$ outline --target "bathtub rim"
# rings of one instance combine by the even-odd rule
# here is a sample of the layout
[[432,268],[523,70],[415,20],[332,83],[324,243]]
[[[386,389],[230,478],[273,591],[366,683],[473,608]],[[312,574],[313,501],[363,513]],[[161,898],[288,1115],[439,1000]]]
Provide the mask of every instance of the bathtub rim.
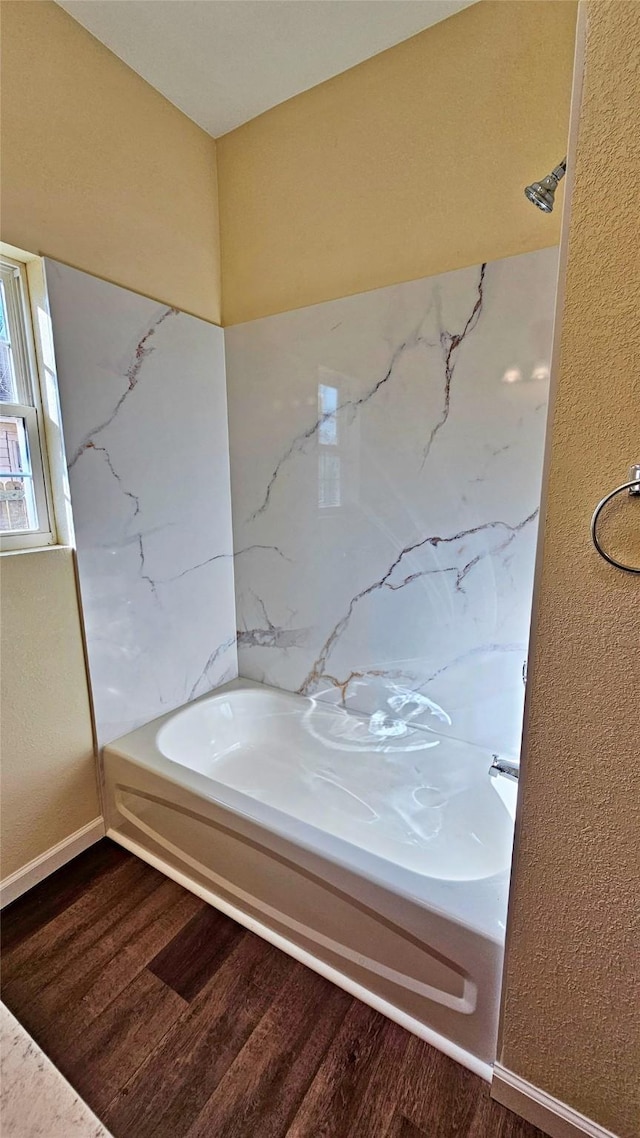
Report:
[[[483,937],[500,947],[504,945],[508,891],[511,869],[510,862],[499,874],[477,879],[445,879],[421,874],[391,861],[233,788],[162,754],[155,741],[158,730],[172,718],[195,705],[234,690],[253,690],[273,692],[294,700],[307,698],[246,678],[238,677],[184,705],[175,708],[105,745],[102,749],[102,763],[107,752],[160,776],[172,785],[190,791],[205,801],[269,835],[301,847],[308,853],[321,857],[339,869],[351,872],[451,922],[461,929]],[[493,908],[491,921],[486,920],[488,904]],[[485,894],[479,905],[478,894]]]

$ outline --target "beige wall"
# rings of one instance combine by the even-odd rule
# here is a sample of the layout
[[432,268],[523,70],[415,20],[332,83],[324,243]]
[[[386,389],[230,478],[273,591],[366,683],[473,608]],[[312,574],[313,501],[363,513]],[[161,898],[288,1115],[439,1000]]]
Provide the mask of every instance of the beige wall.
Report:
[[2,185],[1,216],[3,240],[29,252],[45,254],[214,322],[220,322],[220,285],[215,142],[110,52],[60,8],[48,0],[3,0],[1,7],[2,29]]
[[[525,737],[524,783],[509,929],[501,1060],[507,1067],[624,1138],[640,1135],[640,1002],[638,998],[639,795],[640,709],[638,698],[638,663],[640,656],[640,579],[608,567],[592,549],[589,533],[590,514],[601,495],[624,480],[628,464],[640,461],[640,284],[638,171],[640,167],[640,5],[612,0],[589,0],[584,85],[569,233],[569,252],[548,479],[543,558],[536,603]],[[624,497],[607,535],[612,547],[640,566],[640,502]]]
[[[2,4],[2,193],[1,204],[2,239],[16,247],[50,256],[215,322],[220,318],[219,259],[215,143],[54,4],[37,0],[6,0]],[[2,682],[2,877],[7,876],[96,817],[100,812],[96,793],[88,699],[72,554],[58,549],[0,558]]]
[[0,742],[2,758],[2,878],[8,875],[100,815],[95,776],[89,706],[71,551],[60,547],[46,552],[3,555],[0,561],[0,698],[1,705]]
[[[640,50],[636,3],[591,0],[586,83],[578,153],[555,423],[553,428],[543,563],[530,676],[525,775],[507,958],[501,1060],[506,1066],[626,1138],[638,1135],[637,1058],[632,944],[637,834],[639,584],[598,560],[588,541],[588,521],[594,504],[638,455],[640,391],[633,356],[640,348],[637,264],[637,175],[640,110],[634,64]],[[226,323],[555,243],[559,214],[547,219],[526,204],[519,187],[560,158],[566,134],[575,10],[573,2],[484,2],[270,112],[219,141]],[[219,317],[214,144],[52,3],[4,2],[3,237],[15,245],[55,257],[215,321]],[[58,549],[2,559],[4,875],[93,818],[98,810],[91,760],[91,732],[71,555]],[[593,191],[605,184],[609,209],[602,209]],[[619,520],[625,528],[635,503],[625,502]]]
[[527,204],[521,187],[550,168],[564,155],[570,97],[576,6],[570,2],[485,0],[335,78],[286,102],[218,140],[223,279],[223,322],[227,324],[554,244],[559,239],[559,213],[547,218]]

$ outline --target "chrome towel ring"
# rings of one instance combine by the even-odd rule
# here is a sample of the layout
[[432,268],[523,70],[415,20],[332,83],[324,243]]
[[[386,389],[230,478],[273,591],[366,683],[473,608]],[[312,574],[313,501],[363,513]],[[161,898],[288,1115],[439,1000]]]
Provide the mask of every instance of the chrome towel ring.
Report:
[[629,480],[616,488],[601,499],[595,510],[591,522],[591,535],[593,543],[598,553],[611,565],[625,572],[636,574],[640,574],[640,568],[628,565],[617,560],[604,550],[598,538],[597,527],[602,510],[614,497],[627,490],[630,497],[640,497],[640,464],[633,464],[629,470]]

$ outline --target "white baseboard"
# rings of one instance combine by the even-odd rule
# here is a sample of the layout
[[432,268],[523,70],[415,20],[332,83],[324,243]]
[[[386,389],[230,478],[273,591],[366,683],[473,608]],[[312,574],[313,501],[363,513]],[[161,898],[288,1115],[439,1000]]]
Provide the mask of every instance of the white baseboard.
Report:
[[101,839],[105,834],[105,823],[102,817],[95,819],[31,861],[0,882],[0,909],[10,903],[79,854]]
[[491,1097],[540,1129],[553,1138],[618,1138],[613,1133],[514,1073],[497,1062],[494,1067],[491,1091]]

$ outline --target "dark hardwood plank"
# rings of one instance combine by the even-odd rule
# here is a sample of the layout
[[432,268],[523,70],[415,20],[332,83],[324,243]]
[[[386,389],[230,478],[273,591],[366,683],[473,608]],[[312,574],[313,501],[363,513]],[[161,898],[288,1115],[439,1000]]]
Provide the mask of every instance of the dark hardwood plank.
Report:
[[185,1001],[148,971],[144,970],[120,994],[78,1039],[73,1048],[60,1041],[51,1055],[61,1071],[83,1097],[91,1102],[94,1111],[101,1113],[118,1092],[135,1074],[149,1054],[154,1050],[187,1006]]
[[32,997],[38,988],[51,981],[56,974],[63,973],[69,960],[86,951],[117,919],[119,914],[140,903],[164,879],[139,860],[132,858],[121,865],[100,882],[91,885],[81,897],[55,919],[3,955],[3,978],[5,994],[15,989],[17,997],[22,992]]
[[485,1094],[479,1095],[476,1104],[476,1109],[471,1126],[468,1132],[468,1138],[485,1138],[489,1135],[493,1138],[544,1138],[540,1131],[534,1126],[490,1098],[488,1086]]
[[[165,879],[149,898],[145,909],[136,915],[136,919],[144,920],[134,937],[122,943],[116,941],[114,953],[109,960],[91,969],[88,957],[72,968],[62,984],[55,982],[44,989],[38,1001],[37,1016],[42,1039],[48,1041],[47,1023],[55,1022],[54,1039],[63,1037],[66,1047],[116,1000],[160,949],[180,928],[184,927],[204,903],[175,884]],[[69,991],[69,984],[73,985],[73,997],[60,1005],[60,991]],[[35,1026],[34,1013],[26,1010],[26,1014]],[[127,926],[121,925],[119,931],[126,936]]]
[[165,880],[163,887],[165,891],[163,901],[157,892],[153,895],[156,903],[148,915],[147,923],[141,927],[136,936],[118,949],[112,958],[101,968],[72,1014],[68,1015],[67,1022],[70,1031],[82,1028],[100,1014],[111,1002],[157,954],[161,947],[169,941],[203,908],[207,908],[206,903],[174,883]]
[[[84,1000],[96,985],[104,989],[103,978],[105,970],[120,953],[128,942],[134,943],[146,928],[161,918],[164,911],[175,901],[179,887],[161,876],[159,885],[155,877],[143,880],[138,889],[132,891],[103,922],[99,922],[100,933],[90,929],[83,939],[83,950],[71,952],[60,960],[56,958],[52,978],[30,998],[22,1002],[22,1019],[28,1031],[43,1042],[42,1046],[47,1050],[50,1035],[59,1031],[65,1024],[70,1036],[83,1025],[82,1014],[86,1007]],[[7,1003],[15,1002],[15,990],[11,986]]]
[[2,958],[6,1002],[99,1115],[116,1138],[478,1138],[543,1138],[539,1131],[490,1099],[488,1086],[465,1069],[242,928],[142,862],[109,843],[99,844],[7,910]]
[[373,1135],[383,1137],[391,1124],[394,1116],[399,1076],[404,1064],[408,1046],[411,1038],[407,1032],[391,1021],[387,1021],[380,1038],[376,1059],[367,1085],[364,1091],[349,1133],[349,1138],[369,1138]]
[[[380,1138],[431,1138],[422,1130],[421,1130],[403,1116],[399,1114],[395,1114],[391,1121],[390,1127],[384,1135],[380,1134]],[[483,1138],[496,1138],[488,1130]]]
[[286,1134],[287,1138],[344,1138],[350,1134],[352,1125],[357,1117],[360,1098],[364,1092],[375,1064],[376,1055],[387,1021],[378,1013],[354,1000],[305,1097]]
[[468,1134],[476,1109],[478,1096],[488,1092],[488,1087],[481,1079],[423,1041],[412,1036],[407,1048],[405,1065],[399,1075],[397,1105],[399,1113],[432,1138],[459,1138]]
[[135,861],[132,855],[106,837],[62,867],[3,910],[0,935],[1,952],[7,953],[61,914],[83,895],[88,885],[96,886],[104,876],[125,863]]
[[211,980],[194,999],[178,1022],[132,1080],[102,1114],[102,1119],[115,1138],[172,1138],[186,1133],[269,1007],[293,966],[292,960],[249,932],[245,934]]
[[213,1133],[218,1138],[281,1138],[305,1094],[323,1057],[353,1002],[351,997],[302,965],[298,964],[293,967],[288,980],[222,1079],[188,1133],[188,1138],[209,1138]]
[[221,912],[206,905],[159,953],[148,965],[149,970],[186,1000],[191,1001],[214,974],[244,934],[244,929]]

